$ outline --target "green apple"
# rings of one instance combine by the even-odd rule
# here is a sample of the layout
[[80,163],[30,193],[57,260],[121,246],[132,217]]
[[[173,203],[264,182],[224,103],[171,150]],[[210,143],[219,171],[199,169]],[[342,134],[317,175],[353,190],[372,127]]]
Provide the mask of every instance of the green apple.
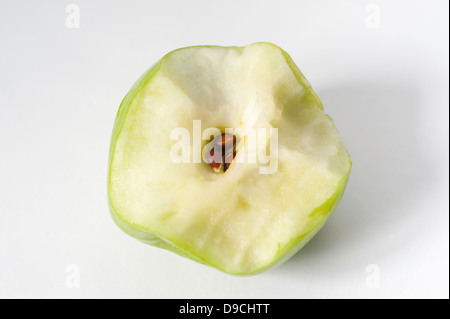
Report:
[[344,191],[351,169],[351,160],[331,118],[324,113],[322,104],[309,83],[288,54],[272,43],[255,43],[244,47],[197,46],[178,49],[167,54],[144,74],[131,89],[122,101],[113,130],[110,152],[108,192],[111,214],[114,220],[123,231],[145,243],[166,249],[231,274],[246,275],[258,273],[282,263],[302,248],[321,228],[337,205]]

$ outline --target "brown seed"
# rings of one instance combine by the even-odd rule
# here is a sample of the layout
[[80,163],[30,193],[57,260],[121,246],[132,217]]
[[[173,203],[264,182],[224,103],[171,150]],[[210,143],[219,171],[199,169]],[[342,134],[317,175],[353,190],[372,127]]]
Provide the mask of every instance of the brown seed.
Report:
[[[208,155],[208,162],[214,171],[218,173],[223,171],[224,172],[229,168],[232,162],[236,155],[236,136],[228,133],[224,133],[219,135],[214,138],[213,143],[214,147],[210,151]],[[218,151],[216,155],[214,150],[221,150],[221,155]]]
[[222,158],[217,159],[218,156],[215,156],[214,148],[212,148],[209,153],[208,156],[208,160],[209,164],[213,169],[214,171],[218,173],[221,171],[222,167]]
[[223,133],[222,135],[218,136],[216,136],[214,140],[214,144],[220,147],[231,147],[231,144],[234,149],[236,145],[236,136],[232,134],[228,133]]
[[229,153],[224,156],[224,164],[223,168],[224,172],[229,168],[236,155],[236,151],[234,149],[232,153]]

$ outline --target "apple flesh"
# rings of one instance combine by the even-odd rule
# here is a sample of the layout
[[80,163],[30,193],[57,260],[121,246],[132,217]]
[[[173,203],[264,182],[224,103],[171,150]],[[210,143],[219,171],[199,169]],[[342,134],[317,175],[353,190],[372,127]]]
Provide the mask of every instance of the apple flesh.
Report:
[[[166,249],[231,274],[246,275],[258,273],[285,261],[303,247],[322,227],[342,197],[351,169],[351,160],[331,118],[324,113],[322,104],[306,79],[286,52],[271,43],[256,43],[243,47],[196,46],[175,50],[166,55],[145,73],[131,89],[122,102],[114,126],[110,151],[108,193],[111,215],[119,227],[130,235],[145,243]],[[176,163],[169,157],[175,141],[170,139],[171,133],[176,128],[185,128],[193,135],[193,120],[201,120],[202,128],[277,128],[276,172],[261,175],[259,163],[236,162],[235,158],[226,170],[214,170],[211,163]],[[236,153],[246,153],[247,136],[238,136]],[[272,137],[269,133],[264,143],[268,144]],[[202,141],[203,147],[209,141]]]

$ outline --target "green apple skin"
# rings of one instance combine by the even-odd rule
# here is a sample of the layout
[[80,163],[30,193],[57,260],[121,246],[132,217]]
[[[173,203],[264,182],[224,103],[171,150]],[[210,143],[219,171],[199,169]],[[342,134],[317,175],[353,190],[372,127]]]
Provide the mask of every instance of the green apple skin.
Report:
[[[200,258],[191,252],[185,247],[181,243],[173,241],[169,238],[152,230],[151,231],[139,225],[131,224],[121,216],[120,212],[115,208],[111,199],[110,187],[111,179],[111,166],[117,139],[120,133],[131,103],[141,89],[145,87],[158,71],[162,62],[175,52],[189,48],[196,48],[192,47],[181,48],[170,52],[152,66],[139,78],[126,95],[120,105],[114,124],[110,146],[109,158],[108,181],[108,201],[111,216],[120,229],[129,235],[140,241],[149,245],[165,249],[182,256],[232,275],[242,276],[246,276],[258,274],[278,266],[282,264],[293,256],[309,242],[319,231],[326,223],[332,213],[339,203],[344,193],[350,174],[352,163],[349,156],[350,168],[347,173],[341,180],[334,194],[325,202],[314,210],[309,216],[316,216],[317,223],[312,227],[310,231],[297,237],[291,239],[289,243],[279,250],[272,263],[266,265],[259,269],[254,269],[249,272],[230,272],[218,265],[207,261],[208,258]],[[257,44],[261,43],[273,46],[280,50],[298,82],[307,91],[306,98],[318,107],[323,110],[322,103],[308,81],[293,61],[289,54],[274,44],[266,42],[258,42]],[[214,46],[203,45],[202,48],[209,47],[214,48]],[[236,49],[242,49],[245,47],[229,47]]]

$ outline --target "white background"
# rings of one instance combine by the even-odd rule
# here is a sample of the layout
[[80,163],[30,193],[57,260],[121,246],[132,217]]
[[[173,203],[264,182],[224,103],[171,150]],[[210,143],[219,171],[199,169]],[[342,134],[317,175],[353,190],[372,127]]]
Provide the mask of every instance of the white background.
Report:
[[[206,0],[182,1],[74,1],[79,9],[79,28],[72,28],[66,10],[69,1],[10,1],[0,0],[0,297],[7,298],[144,298],[449,298],[449,179],[448,136],[449,122],[448,1],[281,1],[210,1]],[[110,219],[106,195],[107,166],[110,137],[117,109],[126,92],[144,71],[167,52],[180,47],[200,44],[245,45],[257,41],[271,41],[288,52],[312,84],[341,133],[354,164],[347,190],[339,206],[321,232],[302,250],[282,266],[259,275],[248,277],[231,276],[160,249],[145,245],[123,233]]]

